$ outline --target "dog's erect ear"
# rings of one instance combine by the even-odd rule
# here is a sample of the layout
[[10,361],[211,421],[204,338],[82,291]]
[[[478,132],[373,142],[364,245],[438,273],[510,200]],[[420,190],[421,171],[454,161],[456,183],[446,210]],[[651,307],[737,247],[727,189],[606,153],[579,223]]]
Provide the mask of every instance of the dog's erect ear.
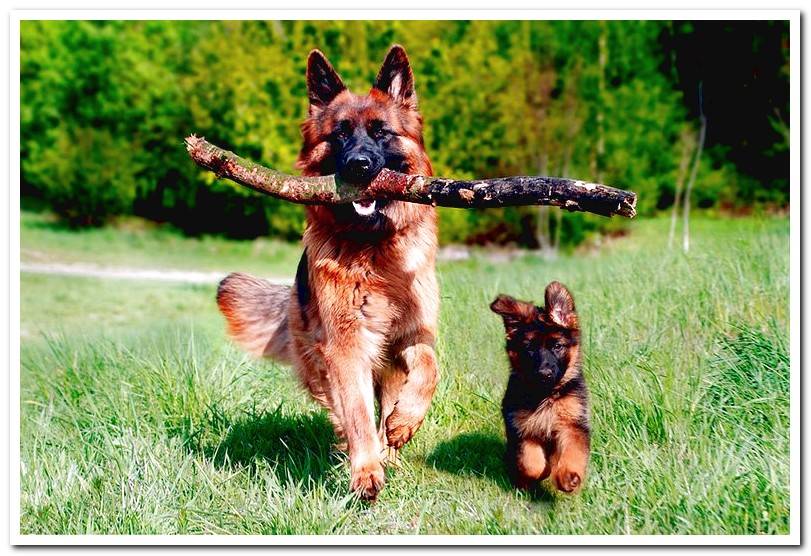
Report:
[[417,99],[414,87],[414,80],[408,57],[403,47],[399,45],[393,45],[389,51],[374,83],[374,88],[386,93],[396,100],[413,108],[417,108]]
[[555,280],[549,284],[545,291],[545,311],[551,321],[564,328],[573,329],[577,328],[578,322],[573,297],[565,286]]
[[307,84],[311,113],[326,106],[340,93],[346,89],[346,87],[335,70],[323,54],[318,50],[314,50],[309,54],[307,66]]
[[539,315],[538,309],[534,304],[518,300],[508,295],[500,294],[496,298],[490,305],[492,311],[502,316],[507,333],[511,335],[520,324],[529,324],[538,319]]

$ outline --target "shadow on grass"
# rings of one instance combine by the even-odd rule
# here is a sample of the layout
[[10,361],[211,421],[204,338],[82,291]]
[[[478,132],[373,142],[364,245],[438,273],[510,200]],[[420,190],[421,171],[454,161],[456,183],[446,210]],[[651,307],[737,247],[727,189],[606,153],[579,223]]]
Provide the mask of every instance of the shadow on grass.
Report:
[[[426,459],[426,463],[437,469],[461,476],[485,478],[492,481],[503,490],[509,492],[516,491],[507,474],[504,462],[505,448],[505,441],[494,433],[462,433],[451,439],[440,443],[429,455]],[[532,501],[553,502],[554,497],[547,488],[546,483],[542,483],[527,493]]]
[[331,424],[323,413],[289,414],[280,407],[271,413],[252,414],[233,420],[221,414],[211,422],[213,432],[221,431],[223,435],[219,441],[198,445],[197,451],[202,453],[218,467],[245,467],[254,473],[261,462],[269,464],[282,484],[294,484],[309,490],[314,484],[323,483],[328,472],[338,461],[338,457],[331,449],[336,440]]

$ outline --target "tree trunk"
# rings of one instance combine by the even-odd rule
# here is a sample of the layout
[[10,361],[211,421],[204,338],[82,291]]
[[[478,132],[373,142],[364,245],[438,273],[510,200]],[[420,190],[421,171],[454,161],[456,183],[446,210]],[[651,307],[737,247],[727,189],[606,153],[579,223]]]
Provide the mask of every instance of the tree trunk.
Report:
[[[561,211],[557,211],[555,215],[555,227],[553,243],[553,248],[556,255],[559,253],[560,245],[560,241],[562,233],[562,217],[563,215]],[[572,143],[572,138],[571,138],[564,150],[564,154],[561,172],[561,177],[568,177],[573,148]]]
[[[536,237],[538,244],[538,249],[542,257],[547,257],[552,247],[551,241],[550,218],[550,207],[542,205],[538,207],[538,219],[536,231]],[[540,175],[545,175],[548,162],[548,154],[542,153],[539,157],[538,170]]]
[[599,66],[598,87],[597,138],[596,171],[596,181],[601,182],[605,165],[605,129],[604,120],[606,81],[606,70],[608,63],[608,47],[607,34],[608,36],[607,23],[605,20],[600,20],[600,33],[598,39],[598,62]]
[[682,133],[682,151],[678,173],[675,185],[675,191],[674,200],[671,212],[671,217],[668,241],[668,249],[671,250],[676,228],[678,209],[681,203],[681,197],[688,168],[692,153],[693,144],[692,137],[689,133]]
[[[683,214],[684,219],[683,228],[683,249],[685,253],[689,252],[690,243],[689,230],[690,197],[693,188],[697,173],[703,148],[706,132],[707,120],[703,113],[703,106],[700,117],[701,125],[699,133],[698,144],[696,153],[690,177],[685,192]],[[699,87],[699,95],[701,98],[701,84]]]

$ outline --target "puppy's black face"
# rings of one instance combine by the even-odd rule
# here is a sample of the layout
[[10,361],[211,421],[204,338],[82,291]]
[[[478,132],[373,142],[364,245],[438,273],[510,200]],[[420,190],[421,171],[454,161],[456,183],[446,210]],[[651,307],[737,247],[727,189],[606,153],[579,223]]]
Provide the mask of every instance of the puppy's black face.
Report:
[[568,291],[557,282],[553,282],[546,290],[546,307],[540,307],[528,302],[520,301],[505,295],[498,296],[491,305],[491,309],[503,317],[507,339],[506,346],[513,373],[517,373],[532,390],[538,393],[545,393],[551,390],[562,380],[570,366],[577,359],[579,352],[579,329],[573,301]]
[[513,364],[513,371],[519,373],[531,384],[541,391],[550,391],[562,378],[576,353],[577,341],[572,331],[552,325],[539,323],[539,325],[518,328],[507,340],[507,351],[515,353]]
[[517,364],[513,369],[537,386],[545,390],[553,388],[561,379],[572,357],[571,351],[576,342],[569,331],[557,327],[540,324],[536,326],[522,327],[508,338],[507,349],[517,354]]

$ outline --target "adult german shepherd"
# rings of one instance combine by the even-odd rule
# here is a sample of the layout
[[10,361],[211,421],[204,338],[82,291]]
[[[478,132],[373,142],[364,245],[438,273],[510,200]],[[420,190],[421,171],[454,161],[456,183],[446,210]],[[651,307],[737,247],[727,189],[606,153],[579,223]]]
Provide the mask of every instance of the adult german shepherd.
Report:
[[[351,469],[351,488],[363,498],[374,500],[384,485],[384,445],[399,450],[421,426],[439,379],[434,349],[439,303],[435,267],[437,225],[434,207],[402,202],[369,201],[343,205],[307,207],[304,249],[293,287],[280,286],[243,274],[231,274],[220,283],[217,299],[232,338],[249,353],[291,363],[313,397],[327,408],[337,436],[347,442]],[[368,95],[352,94],[320,50],[310,52],[307,68],[309,116],[301,126],[304,140],[297,164],[305,176],[337,174],[343,181],[361,186],[370,182],[384,167],[404,173],[431,175],[432,168],[424,147],[421,116],[418,111],[412,71],[404,48],[394,45],[389,52]],[[375,425],[375,398],[380,407],[379,426]]]

